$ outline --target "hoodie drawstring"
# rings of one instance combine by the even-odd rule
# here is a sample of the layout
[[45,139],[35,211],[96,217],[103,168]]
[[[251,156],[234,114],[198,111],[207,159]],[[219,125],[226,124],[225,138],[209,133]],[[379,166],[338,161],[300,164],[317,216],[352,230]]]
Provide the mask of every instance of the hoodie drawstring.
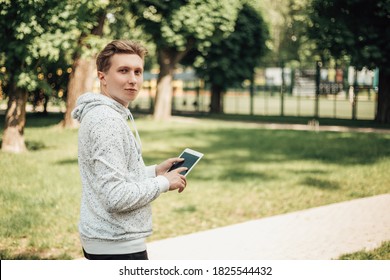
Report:
[[135,132],[136,136],[136,144],[139,155],[141,155],[142,149],[142,145],[140,137],[134,120],[133,116],[129,110],[129,118],[131,122],[132,127]]

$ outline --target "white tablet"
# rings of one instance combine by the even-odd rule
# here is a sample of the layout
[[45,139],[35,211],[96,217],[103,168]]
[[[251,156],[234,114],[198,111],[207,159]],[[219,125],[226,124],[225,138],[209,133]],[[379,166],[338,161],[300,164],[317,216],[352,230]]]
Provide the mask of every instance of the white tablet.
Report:
[[203,156],[203,154],[194,150],[187,148],[179,155],[180,158],[184,158],[184,161],[175,163],[168,171],[168,172],[175,169],[179,167],[186,167],[189,169],[180,173],[186,177],[193,168],[199,161]]

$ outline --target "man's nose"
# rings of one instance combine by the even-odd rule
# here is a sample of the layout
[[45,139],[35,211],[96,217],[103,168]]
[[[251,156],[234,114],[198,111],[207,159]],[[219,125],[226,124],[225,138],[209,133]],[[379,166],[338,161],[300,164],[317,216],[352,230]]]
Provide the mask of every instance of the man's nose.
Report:
[[134,72],[130,72],[129,74],[128,81],[130,83],[136,83],[136,76]]

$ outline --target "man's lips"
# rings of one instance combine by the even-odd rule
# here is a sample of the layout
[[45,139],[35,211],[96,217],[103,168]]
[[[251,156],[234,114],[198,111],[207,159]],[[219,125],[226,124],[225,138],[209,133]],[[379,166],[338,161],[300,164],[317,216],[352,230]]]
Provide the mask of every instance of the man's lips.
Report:
[[125,91],[133,92],[137,92],[137,89],[131,88],[129,89],[125,89]]

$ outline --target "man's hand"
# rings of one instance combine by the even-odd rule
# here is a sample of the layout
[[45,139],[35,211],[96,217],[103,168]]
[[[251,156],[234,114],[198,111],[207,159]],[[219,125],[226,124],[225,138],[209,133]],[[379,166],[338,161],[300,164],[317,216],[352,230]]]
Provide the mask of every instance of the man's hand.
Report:
[[163,175],[164,176],[168,179],[170,185],[169,189],[170,191],[178,189],[180,194],[185,188],[187,183],[186,181],[186,177],[184,176],[179,173],[188,170],[188,168],[186,167],[180,167],[178,168],[173,170]]
[[170,185],[169,188],[170,191],[178,189],[180,194],[183,191],[186,186],[186,177],[180,173],[189,169],[186,167],[180,167],[167,173],[167,171],[177,162],[181,162],[185,160],[182,158],[176,157],[178,158],[170,158],[156,166],[156,175],[161,175],[165,176],[168,180]]
[[184,159],[182,158],[170,158],[156,166],[156,175],[163,175],[171,168],[174,163],[184,161]]

